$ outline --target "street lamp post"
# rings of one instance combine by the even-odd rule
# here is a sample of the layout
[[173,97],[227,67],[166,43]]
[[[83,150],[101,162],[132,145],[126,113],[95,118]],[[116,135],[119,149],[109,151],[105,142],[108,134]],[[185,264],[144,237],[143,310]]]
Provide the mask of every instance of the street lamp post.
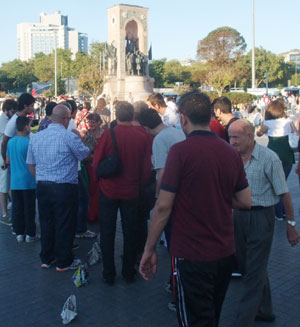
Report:
[[252,0],[252,88],[254,88],[256,87],[255,78],[255,11],[254,0]]
[[54,34],[54,58],[55,56],[54,61],[55,59],[54,66],[54,74],[55,76],[54,75],[55,82],[54,80],[55,86],[55,97],[57,97],[57,52],[56,35],[56,30],[53,30]]

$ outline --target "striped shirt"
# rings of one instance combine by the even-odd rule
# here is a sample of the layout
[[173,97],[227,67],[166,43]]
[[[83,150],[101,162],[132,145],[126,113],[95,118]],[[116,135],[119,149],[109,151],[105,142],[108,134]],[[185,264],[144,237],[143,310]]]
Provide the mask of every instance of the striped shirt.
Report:
[[280,199],[280,195],[289,192],[281,162],[277,154],[271,150],[256,143],[251,156],[245,166],[245,170],[252,195],[252,206],[261,206],[268,207],[277,204]]
[[88,147],[86,147],[78,136],[72,132],[68,131],[62,124],[53,123],[48,126],[48,128],[32,136],[30,140],[27,156],[27,164],[36,165],[36,181],[49,181],[59,183],[67,183],[78,184],[78,160],[80,161],[84,159],[88,156],[90,151]]

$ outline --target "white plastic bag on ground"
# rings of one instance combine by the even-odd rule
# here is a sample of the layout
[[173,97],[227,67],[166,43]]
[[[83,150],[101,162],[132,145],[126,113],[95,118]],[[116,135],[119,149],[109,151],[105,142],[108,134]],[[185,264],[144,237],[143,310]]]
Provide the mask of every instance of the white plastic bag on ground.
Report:
[[87,258],[88,263],[90,266],[95,264],[99,262],[101,260],[102,256],[100,246],[100,234],[99,234],[96,241],[94,243],[91,250],[88,253],[88,260]]
[[61,313],[61,316],[63,320],[63,324],[65,325],[69,323],[75,318],[77,314],[76,309],[77,309],[76,304],[76,299],[75,295],[71,295],[67,300],[64,305],[63,309]]

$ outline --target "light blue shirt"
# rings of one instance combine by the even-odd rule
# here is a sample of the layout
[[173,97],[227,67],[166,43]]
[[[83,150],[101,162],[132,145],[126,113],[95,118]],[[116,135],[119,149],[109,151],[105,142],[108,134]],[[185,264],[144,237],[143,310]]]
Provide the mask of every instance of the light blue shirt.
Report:
[[78,160],[80,161],[86,158],[90,152],[89,148],[84,145],[80,138],[74,133],[66,129],[63,125],[56,123],[52,123],[44,130],[33,135],[30,140],[26,162],[36,166],[36,181],[49,181],[59,183],[67,183],[78,184]]
[[30,172],[28,167],[26,164],[26,159],[29,142],[29,138],[22,136],[16,136],[9,140],[7,147],[7,151],[6,156],[10,159],[11,175],[11,190],[21,190],[36,189],[36,184],[35,179]]

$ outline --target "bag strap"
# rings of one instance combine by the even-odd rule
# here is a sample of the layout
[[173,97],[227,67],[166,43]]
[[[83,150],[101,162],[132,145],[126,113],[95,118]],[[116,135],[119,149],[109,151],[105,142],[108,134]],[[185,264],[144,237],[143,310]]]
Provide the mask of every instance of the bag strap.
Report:
[[120,155],[116,139],[116,137],[114,129],[111,127],[110,126],[110,131],[114,147],[115,152],[119,157]]

